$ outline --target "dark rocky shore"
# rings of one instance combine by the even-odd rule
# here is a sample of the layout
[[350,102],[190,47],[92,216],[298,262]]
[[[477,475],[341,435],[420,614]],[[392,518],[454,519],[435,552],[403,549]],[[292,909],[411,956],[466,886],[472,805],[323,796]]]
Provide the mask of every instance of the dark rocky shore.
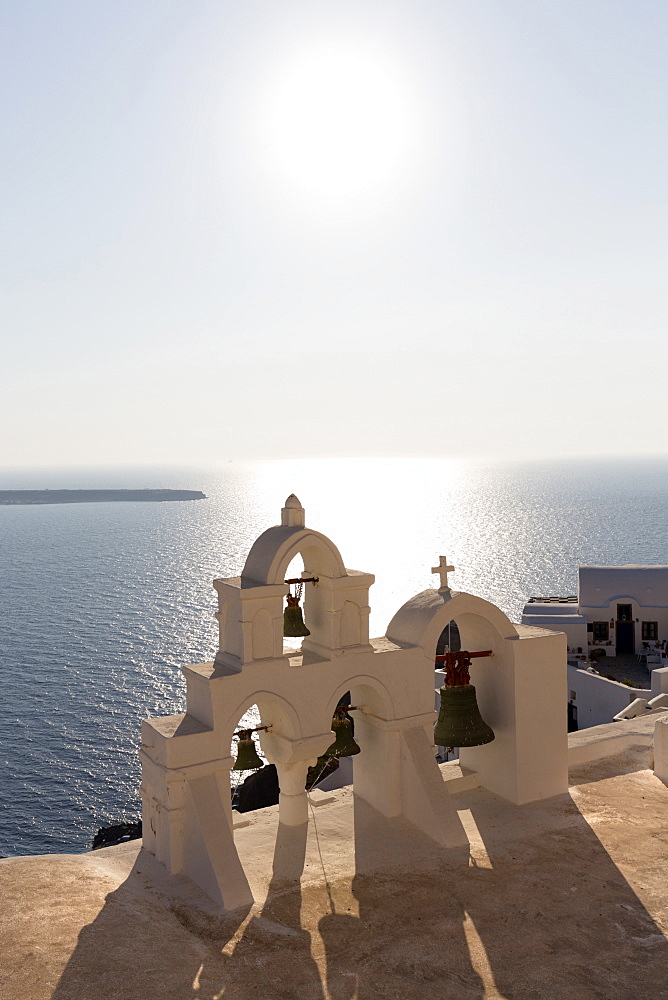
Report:
[[113,825],[109,827],[99,829],[93,839],[92,846],[92,850],[96,850],[102,848],[117,845],[134,839],[138,839],[142,837],[142,820],[126,822]]
[[95,490],[45,489],[47,490],[0,490],[0,505],[35,505],[50,504],[130,501],[153,502],[197,500],[206,498],[204,492],[192,490],[160,489],[150,489],[132,490],[128,489],[110,490]]

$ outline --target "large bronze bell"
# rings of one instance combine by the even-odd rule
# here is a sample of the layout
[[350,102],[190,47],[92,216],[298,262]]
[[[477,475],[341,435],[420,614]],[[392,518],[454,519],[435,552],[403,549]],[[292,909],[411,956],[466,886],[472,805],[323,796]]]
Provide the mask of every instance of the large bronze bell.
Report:
[[299,604],[299,598],[288,594],[287,599],[287,605],[284,611],[284,637],[303,637],[311,635],[310,631],[306,626],[303,619],[302,610]]
[[253,739],[251,729],[239,732],[237,758],[231,770],[240,771],[254,770],[263,767],[263,761],[259,756]]
[[353,737],[353,729],[351,721],[342,714],[338,713],[334,715],[332,722],[332,728],[335,734],[335,741],[325,752],[324,756],[338,758],[356,755],[361,752]]
[[459,748],[485,745],[495,739],[494,731],[483,720],[478,707],[475,687],[469,683],[455,686],[443,686],[440,690],[441,702],[439,714],[434,730],[434,741],[437,746]]

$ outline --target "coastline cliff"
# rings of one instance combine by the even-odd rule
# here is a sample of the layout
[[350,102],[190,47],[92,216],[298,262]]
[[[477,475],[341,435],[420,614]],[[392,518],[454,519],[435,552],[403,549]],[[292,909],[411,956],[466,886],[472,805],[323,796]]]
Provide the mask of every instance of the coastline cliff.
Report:
[[0,505],[29,505],[100,502],[156,502],[198,500],[207,498],[202,491],[194,490],[160,489],[46,489],[44,490],[0,490]]

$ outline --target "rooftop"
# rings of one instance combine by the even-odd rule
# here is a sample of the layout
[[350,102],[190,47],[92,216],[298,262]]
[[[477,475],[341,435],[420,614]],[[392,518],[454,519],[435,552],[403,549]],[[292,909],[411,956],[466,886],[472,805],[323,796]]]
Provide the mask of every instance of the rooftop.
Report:
[[547,597],[535,596],[530,598],[527,602],[529,604],[535,603],[544,604],[560,604],[567,603],[578,605],[578,597],[570,595],[571,596],[553,596]]
[[[666,822],[668,789],[651,771],[651,735],[657,714],[570,735],[570,785],[568,794],[518,807],[482,789],[454,763],[440,767],[471,841],[470,857],[438,848],[407,823],[381,821],[373,813],[357,814],[373,846],[363,856],[353,839],[353,790],[313,794],[305,869],[300,883],[289,869],[300,869],[300,858],[290,854],[290,828],[278,829],[278,807],[236,817],[235,836],[257,903],[250,912],[220,915],[193,884],[173,878],[135,842],[86,854],[19,858],[0,861],[4,922],[2,927],[3,995],[8,1000],[80,1000],[104,995],[105,1000],[206,997],[319,1000],[414,998],[507,1000],[659,997],[668,967],[668,871]],[[277,832],[283,844],[281,870],[272,870]]]

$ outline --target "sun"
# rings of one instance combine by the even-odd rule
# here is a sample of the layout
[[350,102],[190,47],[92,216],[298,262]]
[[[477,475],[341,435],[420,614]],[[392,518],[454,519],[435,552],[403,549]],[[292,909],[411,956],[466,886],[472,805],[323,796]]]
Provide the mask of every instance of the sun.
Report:
[[266,165],[306,194],[334,202],[382,193],[391,188],[405,169],[411,152],[411,124],[409,89],[396,66],[368,50],[328,45],[295,58],[277,74],[265,110]]

